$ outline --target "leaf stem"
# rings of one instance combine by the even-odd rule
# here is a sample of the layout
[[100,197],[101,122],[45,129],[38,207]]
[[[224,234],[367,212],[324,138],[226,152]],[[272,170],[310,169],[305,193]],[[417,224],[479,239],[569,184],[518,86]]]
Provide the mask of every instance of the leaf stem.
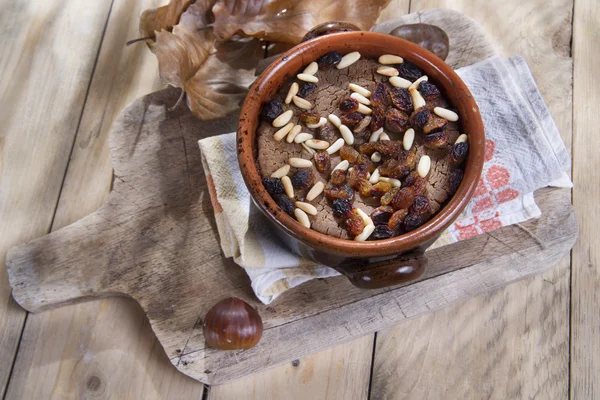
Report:
[[131,40],[130,40],[126,42],[126,46],[131,46],[129,45],[133,44],[137,42],[143,41],[151,39],[153,39],[153,36],[147,36],[149,37],[144,37],[138,38]]
[[182,88],[181,91],[181,93],[178,99],[174,105],[168,108],[168,111],[171,112],[175,110],[180,104],[184,98],[185,96],[185,92]]

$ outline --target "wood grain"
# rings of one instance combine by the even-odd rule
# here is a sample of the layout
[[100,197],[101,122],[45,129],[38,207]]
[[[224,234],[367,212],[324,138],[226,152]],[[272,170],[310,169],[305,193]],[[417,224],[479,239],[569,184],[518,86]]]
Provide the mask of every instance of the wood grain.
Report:
[[[4,260],[7,249],[15,244],[35,238],[48,232],[51,223],[88,86],[110,7],[110,1],[95,2],[88,4],[77,1],[50,2],[43,0],[20,2],[1,0],[0,5],[0,44],[2,51],[0,66],[0,222],[0,260]],[[0,397],[4,393],[26,314],[12,301],[6,275],[3,270],[0,274],[0,385]]]
[[600,122],[600,117],[591,105],[600,100],[600,80],[596,67],[600,61],[600,28],[598,22],[600,18],[600,9],[597,1],[587,0],[577,0],[575,5],[573,47],[574,67],[574,93],[573,176],[574,180],[573,201],[577,211],[580,228],[580,238],[572,252],[571,369],[571,389],[570,394],[572,399],[600,399],[600,315],[598,306],[600,302],[600,273],[598,269],[600,258],[600,217],[598,213],[597,200],[600,196],[600,158],[597,151],[600,145],[600,140],[595,133]]
[[[481,296],[464,303],[407,322],[378,334],[375,356],[372,398],[384,399],[405,398],[566,398],[568,391],[568,372],[569,258],[564,258],[555,268],[542,275],[516,283],[492,295]],[[572,1],[528,2],[496,1],[476,4],[465,1],[423,1],[413,0],[411,12],[433,7],[448,7],[466,13],[481,23],[493,39],[503,55],[521,54],[527,61],[557,124],[567,147],[571,147],[571,65],[569,44]]]

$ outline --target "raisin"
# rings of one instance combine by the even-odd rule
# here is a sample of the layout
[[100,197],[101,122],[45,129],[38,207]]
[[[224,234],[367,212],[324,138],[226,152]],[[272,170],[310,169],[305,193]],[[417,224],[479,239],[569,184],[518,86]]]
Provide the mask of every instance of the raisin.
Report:
[[413,127],[418,130],[422,130],[426,124],[431,114],[429,110],[424,107],[422,107],[417,110],[411,114],[410,118],[410,122]]
[[449,182],[449,193],[452,195],[457,191],[463,178],[463,170],[459,169],[455,169],[450,175]]
[[354,199],[354,192],[350,186],[346,185],[337,186],[330,183],[325,186],[324,192],[326,197],[330,202],[336,199],[343,199],[348,200],[351,204]]
[[321,151],[316,153],[313,157],[313,159],[315,163],[316,169],[321,173],[326,173],[330,170],[331,166],[331,164],[330,155],[325,151]]
[[424,75],[422,70],[414,64],[405,61],[402,64],[396,65],[396,68],[399,72],[399,76],[410,81],[414,81]]
[[308,111],[300,113],[299,117],[302,122],[306,124],[315,124],[319,122],[320,120],[320,116],[318,113],[311,111]]
[[408,116],[403,112],[395,108],[391,107],[386,111],[385,118],[385,128],[391,132],[398,133],[404,132],[408,127]]
[[430,117],[426,123],[423,128],[423,132],[426,134],[431,134],[437,132],[442,131],[445,126],[447,125],[448,121],[442,118],[438,117],[434,115],[431,115],[431,119]]
[[373,106],[374,105],[378,105],[382,106],[386,105],[384,103],[386,96],[388,96],[386,87],[383,83],[379,82],[376,86],[374,90],[371,95],[370,100]]
[[403,88],[394,88],[390,90],[389,94],[393,105],[400,110],[408,113],[413,110],[413,106],[412,97],[407,89]]
[[402,164],[403,165],[408,167],[411,169],[415,169],[417,160],[416,153],[412,151],[402,151],[399,157],[398,157]]
[[401,209],[393,213],[388,222],[387,225],[393,232],[397,233],[402,223],[406,217],[409,211],[405,209]]
[[419,85],[418,90],[426,101],[430,101],[440,96],[440,92],[438,88],[433,84],[427,81],[422,81]]
[[411,231],[422,225],[425,222],[425,218],[421,215],[409,213],[404,220],[404,227],[407,232]]
[[[365,116],[359,113],[356,113],[361,116],[361,120],[355,126],[353,131],[355,134],[359,134],[363,133],[370,124],[372,118],[369,116]],[[352,126],[347,123],[343,121],[345,120],[342,117],[342,123],[343,123],[348,126]]]
[[270,123],[281,114],[283,110],[281,101],[275,100],[271,100],[263,105],[260,115],[261,119],[265,121]]
[[427,197],[423,196],[416,196],[414,201],[412,205],[409,210],[411,213],[420,215],[430,213],[431,209],[430,203]]
[[330,181],[332,185],[337,186],[344,185],[346,182],[347,177],[346,172],[340,169],[333,171],[330,178]]
[[291,216],[293,217],[294,215],[295,206],[291,200],[287,195],[283,194],[279,194],[274,196],[273,197],[273,198],[276,202],[283,210],[285,212]]
[[281,181],[279,178],[266,178],[262,180],[262,182],[266,190],[271,196],[284,193],[285,190]]
[[421,196],[425,194],[427,185],[427,179],[420,176],[418,174],[415,170],[408,176],[404,182],[404,187],[411,187],[414,191],[417,196]]
[[372,220],[375,225],[387,224],[389,220],[394,212],[393,208],[389,206],[380,206],[382,207],[375,208],[372,212],[370,216]]
[[340,102],[339,107],[341,111],[350,113],[356,111],[358,108],[358,101],[352,98],[346,98]]
[[363,144],[367,143],[369,139],[371,134],[369,130],[365,130],[360,133],[356,134],[354,138],[354,144],[355,148],[358,148]]
[[310,186],[314,183],[315,177],[310,169],[299,169],[291,178],[292,185],[296,189],[304,189]]
[[369,236],[369,240],[379,240],[386,239],[390,238],[394,236],[394,232],[389,228],[385,225],[377,225],[374,230],[372,234]]
[[332,144],[336,141],[336,134],[332,126],[328,123],[325,124],[319,128],[318,133],[318,138],[322,140],[328,141],[331,145]]
[[362,114],[357,112],[349,112],[341,115],[340,119],[343,124],[351,128],[355,127],[358,124],[362,122],[365,118],[366,117]]
[[370,128],[373,133],[383,127],[385,115],[385,109],[383,105],[375,104],[372,106],[371,123]]
[[340,150],[340,156],[342,160],[346,160],[352,164],[356,164],[357,160],[360,156],[359,152],[354,149],[353,147],[346,145],[344,145]]
[[352,207],[351,203],[344,199],[335,199],[332,203],[332,207],[334,216],[341,218],[347,218],[351,215]]
[[448,139],[447,134],[443,131],[439,132],[428,134],[423,137],[423,143],[426,148],[437,149],[442,149],[447,147],[448,143]]
[[392,207],[397,210],[402,209],[408,209],[412,204],[414,202],[415,196],[414,192],[412,188],[401,188],[396,194],[393,199],[391,203]]
[[306,97],[312,93],[317,89],[317,85],[311,82],[304,82],[301,87],[300,87],[298,92],[298,96],[303,98]]
[[398,141],[380,141],[375,143],[374,149],[382,155],[386,157],[394,158],[398,158],[401,153],[402,153],[403,149],[402,142]]
[[370,191],[370,196],[373,197],[382,197],[383,195],[391,190],[392,186],[390,183],[381,181],[372,186],[371,190]]
[[467,156],[469,148],[468,142],[462,142],[455,144],[452,148],[450,152],[449,158],[452,165],[459,165],[463,163]]
[[368,171],[366,165],[355,165],[349,175],[348,180],[348,184],[356,190],[360,190],[360,188],[365,186],[363,182],[368,182]]
[[382,196],[380,200],[380,204],[383,206],[389,206],[391,203],[396,194],[399,192],[400,188],[398,187],[393,187],[390,191],[383,196]]
[[345,226],[347,230],[349,235],[353,237],[359,235],[363,230],[365,226],[364,222],[361,216],[357,213],[356,209],[352,209],[350,216],[345,220]]
[[402,164],[401,161],[394,159],[389,159],[384,162],[380,167],[380,171],[381,175],[397,179],[402,179],[410,173],[410,168]]
[[360,165],[364,165],[366,166],[369,173],[373,173],[376,169],[375,165],[369,157],[363,154],[362,153],[358,159],[357,159],[356,163]]
[[340,63],[342,57],[340,53],[335,51],[327,53],[317,59],[317,64],[319,65],[319,69],[323,70],[327,70],[331,69]]
[[360,153],[365,154],[369,156],[373,154],[376,150],[376,148],[375,147],[377,142],[369,142],[362,145],[360,145],[359,150]]

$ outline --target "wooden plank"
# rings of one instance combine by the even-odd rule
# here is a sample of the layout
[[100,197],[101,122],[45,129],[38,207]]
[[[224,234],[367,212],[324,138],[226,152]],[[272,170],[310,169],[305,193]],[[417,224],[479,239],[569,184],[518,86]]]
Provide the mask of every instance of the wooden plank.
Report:
[[[85,303],[75,306],[33,315],[28,318],[8,394],[8,398],[74,398],[99,397],[122,398],[202,398],[203,386],[179,373],[170,363],[150,327],[146,317],[134,301],[119,298]],[[136,37],[138,16],[146,8],[161,5],[165,0],[146,0],[130,1],[116,0],[113,5],[89,94],[87,98],[52,229],[55,230],[92,212],[102,204],[111,187],[112,171],[108,149],[108,134],[114,118],[127,103],[144,94],[159,88],[155,58],[142,42],[128,49],[124,44],[126,40]]]
[[597,309],[600,302],[600,273],[598,269],[600,258],[600,217],[598,213],[597,200],[600,196],[600,158],[597,151],[600,146],[600,140],[595,133],[600,122],[600,117],[591,105],[600,100],[600,78],[595,67],[600,60],[600,8],[597,1],[589,0],[576,0],[575,5],[573,46],[574,70],[574,94],[573,175],[574,179],[573,202],[576,208],[580,227],[580,237],[572,253],[571,364],[571,399],[600,399],[600,314]]
[[[8,247],[47,233],[51,223],[72,145],[111,3],[107,1],[84,3],[80,1],[51,2],[44,0],[21,2],[0,0],[0,46],[3,50],[0,65],[0,170],[0,222],[0,260],[4,260]],[[4,393],[22,328],[25,314],[12,300],[5,272],[0,273],[0,397]]]
[[[493,294],[478,297],[462,304],[415,319],[378,334],[375,355],[372,398],[531,398],[566,398],[568,390],[568,353],[569,333],[567,324],[569,299],[569,258],[564,258],[555,268],[542,275],[516,283]],[[479,21],[497,44],[503,55],[521,54],[527,61],[557,124],[567,147],[571,147],[571,92],[570,27],[572,2],[560,0],[547,2],[496,1],[476,4],[468,1],[413,0],[411,12],[437,7],[451,8],[463,12]]]

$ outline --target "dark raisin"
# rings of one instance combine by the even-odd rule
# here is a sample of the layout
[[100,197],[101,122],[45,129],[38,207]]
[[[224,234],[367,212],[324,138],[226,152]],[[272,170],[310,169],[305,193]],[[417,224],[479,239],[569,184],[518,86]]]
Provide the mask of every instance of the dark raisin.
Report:
[[425,100],[430,101],[440,96],[440,92],[437,87],[433,84],[427,81],[422,81],[419,85],[418,90],[421,94]]
[[344,199],[335,199],[332,203],[332,207],[334,215],[335,216],[341,218],[347,218],[349,217],[352,210],[352,204],[346,200]]
[[317,89],[317,85],[311,82],[304,82],[300,87],[298,92],[298,96],[304,98],[311,94],[312,93]]
[[438,117],[432,114],[423,128],[423,132],[426,134],[431,134],[437,132],[442,131],[445,126],[447,125],[448,121],[442,118]]
[[414,201],[409,211],[412,213],[420,215],[430,213],[431,209],[430,203],[427,197],[423,196],[416,196]]
[[437,132],[425,135],[423,138],[423,143],[426,148],[437,149],[442,149],[447,147],[448,143],[448,137],[446,132],[442,131],[441,132]]
[[291,200],[287,195],[283,194],[280,194],[273,196],[273,198],[278,205],[283,209],[283,211],[293,217],[294,215],[295,206]]
[[331,69],[336,66],[340,62],[342,57],[340,53],[335,51],[332,51],[322,56],[317,59],[317,64],[319,65],[319,69],[323,70],[327,70]]
[[347,176],[346,172],[340,169],[333,171],[330,178],[330,181],[332,185],[337,186],[344,185],[346,182]]
[[393,199],[398,192],[399,192],[400,188],[396,187],[393,187],[390,191],[380,198],[380,203],[382,206],[386,206],[390,205]]
[[299,117],[302,122],[306,124],[315,124],[319,122],[320,120],[320,116],[318,113],[311,111],[308,111],[300,113]]
[[391,132],[398,133],[404,132],[408,127],[408,115],[401,111],[395,108],[391,107],[386,111],[385,118],[385,128]]
[[319,128],[318,133],[318,137],[319,139],[327,141],[331,144],[333,144],[336,140],[336,134],[334,128],[328,123],[325,124]]
[[456,166],[462,164],[466,158],[468,154],[469,147],[468,142],[462,142],[455,144],[452,148],[450,152],[449,159],[451,164]]
[[387,225],[394,233],[398,233],[399,229],[400,228],[402,223],[406,217],[408,213],[409,212],[405,209],[401,209],[393,213],[388,222]]
[[352,209],[350,216],[345,220],[345,226],[347,230],[349,235],[353,237],[359,235],[363,230],[365,225],[363,220],[356,210],[357,209]]
[[392,200],[391,204],[390,204],[393,208],[397,210],[402,209],[407,209],[411,206],[414,201],[415,197],[414,191],[410,188],[401,188],[396,194]]
[[344,145],[340,150],[340,156],[342,160],[346,160],[350,163],[355,165],[360,156],[359,152],[354,149],[353,147],[346,145]]
[[411,114],[410,118],[410,122],[413,128],[418,130],[422,130],[426,124],[431,114],[429,110],[424,107],[422,107],[417,110]]
[[377,104],[373,104],[371,117],[371,121],[370,128],[373,133],[383,127],[385,116],[385,109],[383,105]]
[[261,119],[265,121],[270,123],[282,113],[282,103],[277,100],[271,100],[263,105],[260,115]]
[[382,197],[383,195],[391,190],[392,186],[390,183],[381,181],[375,184],[374,184],[370,190],[370,196],[373,197]]
[[266,178],[262,180],[262,182],[267,191],[271,196],[284,193],[285,190],[281,181],[279,178]]
[[417,228],[422,225],[425,221],[425,218],[421,215],[420,215],[409,213],[404,220],[404,227],[407,232],[411,231]]
[[292,185],[296,189],[303,189],[307,188],[313,184],[315,179],[314,175],[310,169],[299,169],[291,178]]
[[374,105],[379,105],[384,106],[385,104],[385,99],[388,95],[386,86],[382,83],[381,82],[376,85],[376,86],[371,95],[370,100],[373,106]]
[[354,199],[354,191],[350,186],[346,185],[337,186],[330,183],[328,183],[324,189],[325,197],[330,201],[337,199],[343,199],[348,200],[351,204]]
[[350,113],[356,111],[358,108],[358,101],[352,98],[346,98],[340,102],[339,107],[341,111]]
[[395,107],[407,113],[411,112],[413,110],[413,106],[412,97],[407,89],[403,88],[392,88],[389,93],[392,103]]
[[425,194],[427,185],[427,179],[419,176],[417,172],[415,171],[408,176],[404,182],[404,187],[411,187],[414,191],[417,196],[422,196]]
[[394,232],[386,225],[377,225],[374,230],[373,233],[369,236],[369,240],[379,240],[386,239],[390,238],[394,236]]
[[382,206],[374,209],[370,216],[372,220],[375,225],[387,224],[389,220],[394,212],[393,208],[389,206]]
[[449,191],[452,196],[458,189],[463,178],[463,170],[459,169],[455,169],[450,175],[449,180]]
[[351,112],[347,113],[343,113],[340,118],[341,122],[345,125],[351,128],[354,128],[357,124],[361,123],[363,119],[366,119],[364,115],[360,113],[356,112]]
[[314,162],[317,169],[320,173],[327,173],[331,167],[330,155],[325,151],[321,151],[316,153],[313,157]]
[[396,65],[396,68],[399,72],[399,76],[410,81],[414,81],[424,75],[422,70],[414,64],[405,61],[402,64]]

